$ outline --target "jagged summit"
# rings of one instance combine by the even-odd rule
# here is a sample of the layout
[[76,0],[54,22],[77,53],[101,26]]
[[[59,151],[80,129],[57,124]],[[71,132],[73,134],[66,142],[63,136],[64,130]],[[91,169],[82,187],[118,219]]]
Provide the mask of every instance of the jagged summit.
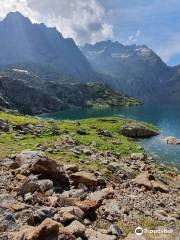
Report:
[[9,12],[4,19],[3,22],[13,23],[17,23],[17,21],[22,21],[31,23],[30,19],[27,17],[26,17],[18,11],[14,11],[16,12]]
[[50,78],[56,78],[59,76],[67,76],[78,80],[89,81],[90,79],[94,79],[94,72],[91,67],[87,60],[76,45],[72,39],[67,39],[63,38],[62,34],[55,28],[50,28],[45,25],[41,23],[33,24],[30,19],[24,16],[19,12],[11,12],[7,14],[4,20],[0,22],[0,46],[2,46],[0,53],[0,68],[8,68],[25,69],[36,72],[40,75],[48,76],[51,75]]
[[[124,45],[118,42],[106,41],[102,41],[93,45],[91,44],[87,44],[83,47],[81,49],[84,54],[90,62],[93,67],[96,71],[101,73],[106,74],[114,78],[114,81],[106,79],[108,84],[115,89],[120,90],[120,89],[129,95],[142,99],[146,101],[150,101],[153,99],[160,99],[163,94],[163,99],[165,94],[165,93],[169,92],[169,80],[172,80],[179,84],[179,79],[180,74],[179,67],[174,68],[167,66],[157,54],[151,49],[145,45]],[[176,85],[169,94],[173,97],[174,95],[173,91],[179,92],[175,88],[179,89],[179,86]],[[166,88],[166,91],[163,90]]]

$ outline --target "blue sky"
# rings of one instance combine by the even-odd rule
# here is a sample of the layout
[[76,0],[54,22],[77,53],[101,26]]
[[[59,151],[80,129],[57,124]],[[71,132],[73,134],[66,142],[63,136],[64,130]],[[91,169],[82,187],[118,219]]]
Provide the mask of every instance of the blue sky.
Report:
[[7,0],[0,0],[0,19],[3,19],[9,11],[19,11],[30,18],[34,22],[43,22],[49,26],[54,26],[62,33],[64,37],[72,37],[79,46],[87,42],[94,43],[98,41],[110,39],[118,41],[124,44],[145,44],[151,48],[166,62],[171,65],[180,64],[180,0]]

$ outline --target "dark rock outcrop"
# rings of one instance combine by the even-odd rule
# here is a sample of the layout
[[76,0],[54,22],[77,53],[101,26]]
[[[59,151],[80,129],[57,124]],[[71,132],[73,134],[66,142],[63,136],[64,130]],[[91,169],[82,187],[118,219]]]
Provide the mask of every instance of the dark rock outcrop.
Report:
[[120,130],[120,133],[124,135],[125,136],[133,138],[146,138],[158,135],[159,133],[159,132],[151,128],[147,128],[146,126],[140,125],[133,125],[129,124],[131,125],[127,125],[123,126]]

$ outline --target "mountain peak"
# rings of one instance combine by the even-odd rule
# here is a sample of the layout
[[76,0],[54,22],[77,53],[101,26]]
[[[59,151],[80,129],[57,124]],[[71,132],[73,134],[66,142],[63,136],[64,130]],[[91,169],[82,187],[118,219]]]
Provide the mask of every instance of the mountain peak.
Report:
[[14,22],[16,23],[18,21],[31,22],[29,18],[27,17],[26,17],[18,11],[14,11],[16,12],[9,12],[4,19],[3,22]]

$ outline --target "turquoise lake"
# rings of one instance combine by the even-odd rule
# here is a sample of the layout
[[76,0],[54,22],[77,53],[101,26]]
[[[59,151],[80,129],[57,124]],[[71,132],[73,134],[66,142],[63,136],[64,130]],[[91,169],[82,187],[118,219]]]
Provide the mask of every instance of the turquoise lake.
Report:
[[140,106],[132,107],[117,107],[102,109],[71,109],[50,114],[43,115],[43,118],[50,118],[58,120],[63,120],[67,119],[72,120],[88,118],[94,117],[117,116],[121,116],[138,120],[144,121],[155,125],[160,128],[161,133],[159,136],[148,139],[138,140],[143,147],[144,147],[147,152],[154,156],[158,160],[166,164],[172,164],[180,167],[180,145],[168,145],[163,142],[162,139],[167,136],[172,136],[180,138],[180,106],[172,105],[145,104]]

